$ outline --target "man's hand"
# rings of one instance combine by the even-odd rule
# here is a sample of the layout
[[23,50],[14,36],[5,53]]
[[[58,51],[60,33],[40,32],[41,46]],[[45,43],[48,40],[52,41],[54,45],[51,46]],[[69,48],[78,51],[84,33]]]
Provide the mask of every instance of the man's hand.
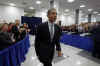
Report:
[[62,52],[60,51],[58,51],[58,56],[61,57],[62,56]]
[[27,32],[30,32],[30,29],[28,29]]

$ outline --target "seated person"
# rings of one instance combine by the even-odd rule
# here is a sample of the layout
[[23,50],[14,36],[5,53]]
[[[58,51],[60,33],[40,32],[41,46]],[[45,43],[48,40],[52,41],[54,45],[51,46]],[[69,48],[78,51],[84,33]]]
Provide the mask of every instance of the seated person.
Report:
[[5,23],[1,26],[0,33],[0,50],[1,50],[8,47],[9,46],[13,44],[13,41],[12,41],[10,36],[8,32],[7,33],[8,29],[8,25],[9,24]]

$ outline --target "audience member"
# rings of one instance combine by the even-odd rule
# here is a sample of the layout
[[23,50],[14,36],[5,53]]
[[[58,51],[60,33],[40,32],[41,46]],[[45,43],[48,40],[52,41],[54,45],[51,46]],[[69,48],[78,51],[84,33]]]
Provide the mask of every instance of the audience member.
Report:
[[21,40],[25,37],[27,33],[25,28],[22,26],[21,26],[19,30],[20,34],[19,33],[20,39]]
[[20,21],[18,20],[14,21],[16,22],[14,26],[12,28],[12,33],[14,34],[14,38],[16,42],[20,40],[20,35],[18,34],[20,34],[19,30],[20,26],[19,27]]
[[30,28],[29,30],[28,25],[29,24],[25,23],[23,25],[23,29],[24,27],[27,33],[30,32]]
[[5,23],[1,26],[0,33],[0,50],[1,50],[8,47],[9,46],[13,44],[13,41],[12,41],[10,36],[8,32],[7,33],[8,29],[8,25],[9,24]]
[[8,32],[12,33],[10,32],[12,32],[12,28],[14,25],[14,23],[9,23],[8,30]]
[[23,26],[21,26],[19,30],[20,34],[20,40],[21,40],[29,33],[30,29],[28,27],[27,23],[24,23]]
[[23,39],[24,37],[25,39],[25,35],[26,36],[29,31],[30,33],[30,29],[29,29],[27,24],[26,23],[22,24],[24,25],[20,27],[19,24],[20,24],[19,20],[14,21],[17,23],[13,24],[15,23],[9,23],[9,25],[6,23],[4,23],[0,24],[0,42],[1,42],[0,46],[0,50],[1,50],[10,46],[13,44],[15,44],[15,42],[16,42]]

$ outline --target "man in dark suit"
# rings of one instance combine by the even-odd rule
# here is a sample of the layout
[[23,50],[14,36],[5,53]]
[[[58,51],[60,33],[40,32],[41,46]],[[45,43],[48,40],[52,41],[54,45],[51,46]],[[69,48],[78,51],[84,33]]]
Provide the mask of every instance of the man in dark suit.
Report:
[[12,27],[12,33],[14,34],[14,38],[16,42],[19,41],[19,33],[20,35],[19,28],[19,24],[20,24],[19,20],[14,21],[16,22],[15,26]]
[[48,17],[48,21],[39,25],[37,28],[37,31],[35,41],[35,46],[36,54],[41,63],[43,63],[44,66],[52,66],[52,62],[54,54],[55,48],[56,45],[56,49],[58,52],[58,56],[62,56],[60,44],[59,39],[60,41],[61,31],[61,30],[59,26],[53,23],[56,21],[57,15],[56,9],[52,8],[53,9],[48,10],[47,17]]
[[94,42],[94,47],[92,55],[95,57],[96,57],[100,58],[100,24],[98,22],[97,26],[96,26],[89,32],[93,34],[92,35]]

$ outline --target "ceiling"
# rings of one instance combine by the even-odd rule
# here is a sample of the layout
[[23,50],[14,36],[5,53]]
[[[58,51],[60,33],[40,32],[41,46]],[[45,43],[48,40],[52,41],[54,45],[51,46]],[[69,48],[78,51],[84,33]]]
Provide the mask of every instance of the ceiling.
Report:
[[[88,11],[88,9],[93,9],[92,13],[94,10],[95,11],[100,12],[100,0],[74,0],[76,1],[72,3],[68,3],[67,0],[55,0],[55,5],[57,5],[57,7],[60,13],[64,13],[65,11],[65,9],[69,9],[70,11],[70,13],[76,10],[77,9],[83,10],[81,11],[86,14],[91,13],[91,12]],[[35,7],[33,8],[37,11],[40,11],[44,9],[48,9],[49,7],[49,0],[39,0],[43,2],[39,5],[36,4],[36,1],[38,0],[0,0],[0,4],[3,5],[7,5],[9,3],[15,3],[16,5],[16,7],[20,7],[25,9],[25,11],[30,11],[29,7],[32,7],[30,6]],[[83,8],[80,8],[80,4],[81,6],[83,4],[87,6]]]
[[42,4],[38,5],[36,3],[37,0],[0,0],[0,4],[3,5],[9,5],[7,4],[12,3],[16,4],[16,7],[20,7],[25,9],[25,11],[30,11],[29,7],[34,7],[35,10],[41,10],[41,8],[45,8],[45,9],[49,8],[49,4],[48,6],[49,2],[49,0],[41,0],[42,2]]

